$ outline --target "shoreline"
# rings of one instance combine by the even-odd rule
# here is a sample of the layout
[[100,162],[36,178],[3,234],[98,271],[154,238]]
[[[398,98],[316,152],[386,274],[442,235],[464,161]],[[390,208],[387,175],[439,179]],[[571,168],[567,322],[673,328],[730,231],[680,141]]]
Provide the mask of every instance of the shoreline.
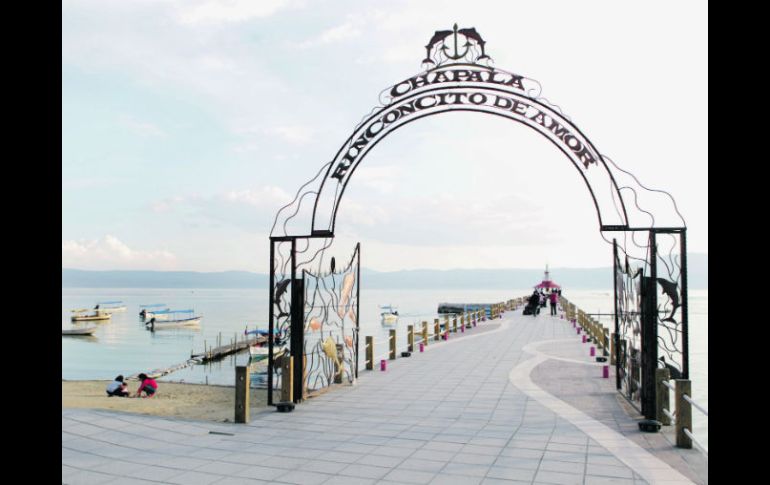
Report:
[[[157,394],[151,398],[132,398],[108,397],[104,391],[110,380],[62,380],[62,409],[71,408],[99,409],[148,415],[220,422],[234,422],[235,386],[166,382],[160,380]],[[251,413],[259,412],[267,408],[267,389],[251,389],[250,404]],[[130,381],[127,386],[132,395],[136,390],[138,383]]]

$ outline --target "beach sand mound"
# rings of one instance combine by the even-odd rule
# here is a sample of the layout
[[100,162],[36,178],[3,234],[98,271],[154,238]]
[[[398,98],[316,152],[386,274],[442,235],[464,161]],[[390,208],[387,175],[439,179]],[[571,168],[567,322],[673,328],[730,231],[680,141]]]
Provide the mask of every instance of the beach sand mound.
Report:
[[[106,395],[105,389],[109,381],[66,381],[62,380],[62,408],[80,408],[103,409],[133,413],[222,422],[234,420],[234,407],[235,391],[233,386],[219,386],[195,384],[159,382],[159,391],[153,398],[130,398],[110,397]],[[267,400],[267,391],[263,389],[252,389],[250,399],[251,413],[264,410]],[[137,382],[129,382],[129,390],[133,394],[138,386]]]

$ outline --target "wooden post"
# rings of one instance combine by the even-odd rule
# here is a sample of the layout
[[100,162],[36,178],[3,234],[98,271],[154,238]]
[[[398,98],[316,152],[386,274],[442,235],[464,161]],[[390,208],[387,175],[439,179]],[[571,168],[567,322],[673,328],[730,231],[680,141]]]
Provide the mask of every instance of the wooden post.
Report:
[[440,340],[440,330],[439,319],[437,318],[435,319],[434,320],[434,340],[436,341]]
[[445,315],[445,327],[446,331],[449,331],[450,329],[450,325],[449,316],[447,315]]
[[406,349],[410,352],[414,352],[414,325],[408,325],[407,330],[408,328],[408,349]]
[[603,328],[602,337],[603,335],[603,351],[605,358],[608,354],[610,345],[609,344],[609,328]]
[[293,384],[294,366],[293,357],[285,353],[281,360],[280,367],[281,365],[281,379],[282,383],[281,388],[281,402],[293,402],[293,391],[294,387]]
[[616,334],[612,333],[610,337],[610,362],[612,366],[616,365],[616,355],[615,348]]
[[676,387],[675,397],[676,405],[676,443],[677,447],[690,449],[692,446],[692,440],[684,433],[684,429],[688,429],[692,434],[692,421],[691,404],[684,399],[684,395],[691,396],[691,381],[683,379],[675,379]]
[[453,317],[453,332],[456,333],[457,333],[457,318],[455,317]]
[[389,348],[390,352],[389,359],[391,360],[395,360],[396,358],[396,330],[394,329],[390,329],[389,332]]
[[662,383],[670,379],[670,372],[668,368],[657,368],[655,377],[657,390],[656,395],[656,419],[664,425],[670,425],[670,418],[664,413],[663,409],[670,407],[669,392],[669,388]]
[[427,347],[428,343],[428,332],[427,321],[423,321],[422,324],[423,328],[422,329],[422,341],[423,345]]
[[465,325],[465,315],[463,314],[461,314],[460,319],[460,325],[464,327]]
[[373,355],[374,357],[374,342],[372,336],[365,336],[366,348],[366,370],[373,370],[374,366]]
[[236,423],[248,423],[250,416],[250,389],[249,366],[236,366],[235,387],[235,414],[234,418]]
[[466,317],[464,320],[465,323],[464,324],[466,329],[469,329],[473,327],[471,319],[469,315],[466,315]]

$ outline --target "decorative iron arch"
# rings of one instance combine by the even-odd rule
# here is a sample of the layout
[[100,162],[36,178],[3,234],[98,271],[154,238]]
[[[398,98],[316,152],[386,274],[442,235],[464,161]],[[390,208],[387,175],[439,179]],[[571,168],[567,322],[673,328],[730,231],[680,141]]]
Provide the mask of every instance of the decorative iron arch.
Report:
[[[412,122],[430,116],[452,112],[475,112],[495,115],[524,124],[542,135],[558,148],[578,171],[589,192],[595,207],[600,227],[628,227],[628,218],[624,201],[612,172],[592,143],[575,124],[558,111],[526,93],[524,77],[479,64],[454,63],[436,67],[396,84],[389,90],[388,101],[357,126],[355,130],[340,148],[327,169],[314,204],[311,227],[311,235],[333,235],[340,203],[354,172],[375,146],[390,134]],[[619,216],[610,224],[604,224],[614,215]],[[615,209],[614,203],[619,203],[619,211]]]
[[[307,360],[305,328],[324,328],[325,323],[310,317],[305,302],[305,277],[311,276],[317,281],[334,281],[335,267],[332,257],[330,273],[323,268],[324,252],[334,239],[337,212],[346,189],[356,169],[373,149],[390,134],[414,121],[449,112],[474,112],[502,117],[525,125],[541,134],[560,150],[579,173],[594,203],[601,233],[619,231],[631,235],[632,243],[645,251],[641,259],[630,256],[625,246],[613,241],[615,276],[615,343],[619,390],[623,389],[630,400],[637,400],[645,417],[655,417],[655,386],[651,377],[659,365],[658,348],[668,357],[667,367],[679,369],[684,378],[688,378],[687,316],[686,226],[657,227],[653,217],[651,227],[631,227],[622,189],[630,189],[634,194],[632,201],[638,210],[652,216],[638,205],[634,187],[620,187],[616,181],[619,172],[632,176],[639,186],[652,193],[630,174],[602,155],[580,129],[557,107],[540,96],[540,84],[535,80],[491,66],[491,58],[486,53],[485,42],[474,28],[459,29],[455,23],[453,30],[436,31],[427,46],[423,71],[380,92],[380,103],[357,125],[331,161],[327,162],[312,179],[302,186],[292,202],[278,211],[270,235],[270,335],[280,334],[280,340],[270,339],[267,382],[269,404],[273,404],[273,386],[276,369],[274,347],[279,344],[293,359],[293,402],[300,402],[305,396],[307,380],[303,362]],[[344,347],[342,342],[325,341],[327,358],[335,362],[340,376],[344,366],[349,365],[345,372],[352,379],[358,375],[358,306],[360,250],[359,244],[340,290],[337,314],[342,323],[348,316],[355,325],[353,338],[344,342],[350,349],[350,360],[336,358],[332,346]],[[299,212],[308,196],[313,200],[309,229],[290,235],[287,225]],[[671,265],[661,260],[667,274],[659,271],[658,235],[672,237],[675,243],[669,250]],[[642,248],[632,237],[635,232],[648,233],[648,244]],[[658,304],[658,284],[664,289],[663,305]],[[640,303],[631,289],[635,285],[642,289]],[[628,258],[643,262],[642,268],[632,268]],[[314,252],[309,249],[314,241],[322,246]],[[640,375],[643,381],[634,383],[631,377]],[[626,358],[626,348],[626,342],[632,358]],[[304,242],[305,248],[298,248],[298,241]]]

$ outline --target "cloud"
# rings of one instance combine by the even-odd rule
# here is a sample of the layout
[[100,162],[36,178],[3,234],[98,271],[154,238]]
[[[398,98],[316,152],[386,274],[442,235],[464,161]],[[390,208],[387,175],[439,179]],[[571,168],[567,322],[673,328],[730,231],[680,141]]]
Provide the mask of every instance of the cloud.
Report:
[[362,33],[361,27],[364,23],[360,17],[353,18],[351,15],[345,23],[326,30],[317,36],[309,39],[297,44],[297,48],[304,49],[311,48],[315,46],[326,45],[354,38],[360,37]]
[[129,115],[121,115],[118,120],[120,124],[128,128],[131,132],[144,137],[166,137],[167,133],[155,124],[150,122],[137,120]]
[[75,268],[96,270],[119,269],[174,269],[177,259],[174,254],[166,250],[137,250],[131,248],[116,237],[111,235],[106,235],[100,239],[94,240],[70,240],[62,241],[62,266]]
[[288,204],[294,198],[282,188],[266,186],[258,189],[231,190],[217,197],[229,202],[239,204],[243,204],[259,208],[271,208],[277,206],[279,207]]
[[269,17],[289,5],[290,1],[284,0],[217,0],[203,2],[190,8],[189,2],[180,2],[177,7],[176,17],[180,23],[190,25],[205,25],[241,22],[257,18]]

